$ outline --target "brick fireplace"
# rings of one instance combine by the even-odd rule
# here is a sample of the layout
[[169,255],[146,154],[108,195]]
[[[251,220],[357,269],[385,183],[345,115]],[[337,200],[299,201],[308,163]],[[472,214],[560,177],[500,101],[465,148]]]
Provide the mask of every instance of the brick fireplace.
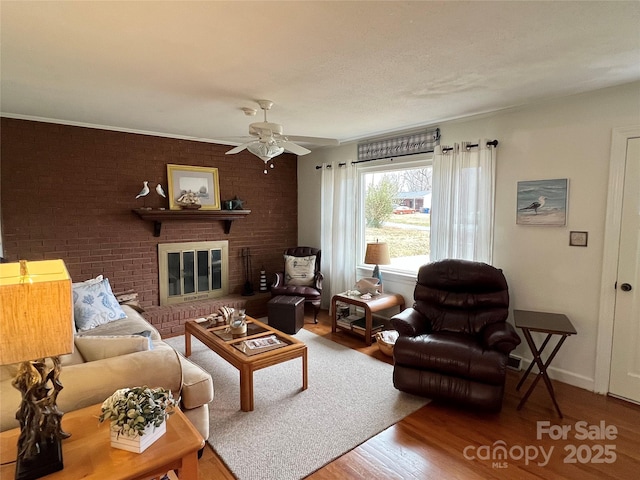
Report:
[[[297,185],[296,156],[285,154],[277,157],[274,169],[263,175],[263,162],[247,152],[225,157],[228,146],[168,138],[22,120],[2,118],[0,126],[0,209],[5,256],[8,261],[63,258],[74,281],[81,281],[102,274],[109,278],[114,291],[135,291],[153,323],[164,335],[181,332],[181,322],[174,317],[195,313],[188,310],[163,312],[159,302],[158,243],[228,240],[229,273],[229,302],[242,301],[257,308],[259,297],[240,297],[245,280],[242,250],[250,248],[253,269],[249,279],[257,288],[261,266],[267,271],[268,278],[282,267],[282,253],[286,247],[297,245]],[[158,182],[167,187],[167,163],[219,168],[221,200],[239,197],[251,214],[234,222],[229,233],[225,235],[223,221],[163,222],[160,237],[154,237],[154,223],[140,219],[132,210],[143,206],[157,208],[166,205],[167,200],[156,195],[154,190],[146,197],[134,199],[146,179],[153,188]]]

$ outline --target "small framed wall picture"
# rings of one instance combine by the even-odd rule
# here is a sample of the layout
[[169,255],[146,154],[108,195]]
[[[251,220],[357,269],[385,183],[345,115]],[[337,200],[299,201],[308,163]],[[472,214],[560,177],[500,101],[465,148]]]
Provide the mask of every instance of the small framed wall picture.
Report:
[[574,246],[587,247],[588,241],[588,232],[584,231],[570,231],[570,240],[569,245]]
[[517,184],[517,201],[516,224],[521,225],[552,226],[562,226],[566,225],[567,215],[568,193],[568,178],[557,179],[526,181],[519,181]]

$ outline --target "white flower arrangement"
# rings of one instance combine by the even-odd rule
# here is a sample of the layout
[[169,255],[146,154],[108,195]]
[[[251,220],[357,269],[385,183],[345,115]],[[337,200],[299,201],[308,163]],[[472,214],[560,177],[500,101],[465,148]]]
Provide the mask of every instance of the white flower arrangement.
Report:
[[100,423],[108,420],[111,422],[110,429],[120,435],[131,437],[144,434],[145,428],[150,425],[158,427],[173,413],[176,403],[170,391],[163,388],[150,389],[150,387],[138,387],[119,389],[103,402],[99,419]]

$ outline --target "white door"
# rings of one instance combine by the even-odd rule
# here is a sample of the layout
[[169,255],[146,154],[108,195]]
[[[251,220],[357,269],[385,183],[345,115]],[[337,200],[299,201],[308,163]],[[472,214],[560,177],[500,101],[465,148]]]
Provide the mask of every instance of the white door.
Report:
[[616,292],[615,299],[615,312],[609,393],[640,403],[640,138],[628,138],[627,142],[620,239]]

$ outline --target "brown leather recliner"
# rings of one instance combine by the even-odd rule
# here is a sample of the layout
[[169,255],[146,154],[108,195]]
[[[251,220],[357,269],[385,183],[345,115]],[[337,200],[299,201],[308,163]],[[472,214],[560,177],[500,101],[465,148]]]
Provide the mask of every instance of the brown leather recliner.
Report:
[[399,336],[394,348],[394,367],[393,380],[395,388],[409,393],[491,411],[499,411],[502,406],[508,354],[522,341],[514,329],[507,321],[509,302],[508,286],[502,271],[487,264],[462,260],[448,259],[424,265],[420,268],[414,293],[414,306],[394,316],[391,321]]
[[313,275],[313,279],[310,285],[294,285],[287,282],[285,271],[275,273],[275,280],[271,288],[272,297],[282,295],[303,297],[306,303],[312,304],[314,308],[314,322],[317,323],[317,316],[321,306],[323,275],[320,271],[321,259],[321,250],[316,248],[300,246],[286,249],[284,252],[284,256],[305,257],[315,256],[315,265]]

